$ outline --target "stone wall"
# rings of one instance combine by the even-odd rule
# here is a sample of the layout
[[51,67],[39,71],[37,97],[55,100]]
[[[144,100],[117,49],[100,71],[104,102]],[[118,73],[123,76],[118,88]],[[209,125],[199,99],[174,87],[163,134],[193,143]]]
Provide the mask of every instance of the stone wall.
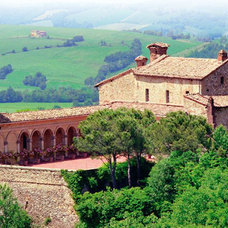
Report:
[[193,115],[198,115],[202,116],[206,118],[208,117],[207,108],[207,106],[198,102],[192,100],[187,98],[184,98],[184,106],[187,112]]
[[[228,95],[228,63],[226,63],[226,64],[218,69],[207,77],[202,80],[202,95],[207,95],[211,96],[220,95]],[[221,77],[225,78],[222,80],[224,80],[223,85],[221,82]]]
[[43,224],[46,217],[50,217],[52,221],[48,227],[63,228],[73,228],[78,218],[73,208],[74,202],[71,196],[71,191],[67,188],[67,184],[62,177],[60,171],[56,170],[38,168],[24,167],[14,166],[0,165],[0,184],[7,183],[13,190],[14,195],[18,200],[21,206],[31,215],[34,220],[35,224]]
[[200,82],[201,81],[188,79],[189,80],[183,79],[168,78],[162,77],[137,76],[136,78],[137,82],[136,97],[136,101],[141,102],[145,102],[145,90],[149,88],[149,102],[147,103],[156,103],[165,104],[166,102],[166,92],[168,89],[169,93],[169,103],[172,104],[179,105],[183,105],[184,103],[184,95],[187,93],[199,93],[200,91]]
[[228,107],[214,107],[213,112],[215,124],[215,128],[216,127],[221,124],[225,126],[228,130]]
[[100,105],[108,103],[115,101],[124,101],[128,102],[131,101],[135,101],[135,94],[136,86],[135,88],[136,82],[133,73],[129,73],[127,74],[122,76],[112,80],[113,81],[109,81],[109,82],[99,86],[99,103]]

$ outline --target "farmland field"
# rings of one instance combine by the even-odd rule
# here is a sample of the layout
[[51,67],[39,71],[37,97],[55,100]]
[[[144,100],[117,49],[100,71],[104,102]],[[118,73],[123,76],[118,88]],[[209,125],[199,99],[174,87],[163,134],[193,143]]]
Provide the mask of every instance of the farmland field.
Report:
[[[22,90],[28,89],[30,90],[36,87],[24,86],[23,79],[28,75],[33,75],[37,72],[42,72],[47,78],[47,88],[53,88],[63,86],[70,86],[76,89],[84,87],[84,80],[89,77],[95,77],[101,65],[103,65],[105,56],[118,51],[128,51],[134,38],[138,38],[142,43],[142,54],[149,57],[149,52],[146,48],[146,45],[152,42],[166,42],[170,44],[168,54],[173,55],[177,55],[185,50],[199,46],[200,42],[190,41],[188,42],[175,40],[165,37],[160,37],[131,32],[107,31],[103,30],[83,29],[56,28],[46,27],[0,25],[0,31],[1,35],[0,42],[0,52],[1,56],[0,67],[11,64],[14,70],[11,74],[7,75],[6,79],[0,81],[0,90],[5,89],[11,86],[15,89]],[[70,47],[63,47],[59,48],[55,46],[60,45],[67,39],[72,38],[77,35],[83,35],[85,42],[79,42],[78,46]],[[50,38],[30,38],[29,35],[32,30],[45,30]],[[108,45],[103,47],[99,43],[103,39]],[[28,51],[23,53],[22,47],[27,47]],[[51,48],[43,48],[46,46],[54,46]],[[8,53],[14,51],[16,53]]]
[[72,103],[27,103],[22,102],[18,103],[0,103],[0,113],[7,112],[7,113],[18,112],[31,110],[46,109],[51,109],[55,106],[59,106],[62,108],[68,108],[72,107]]

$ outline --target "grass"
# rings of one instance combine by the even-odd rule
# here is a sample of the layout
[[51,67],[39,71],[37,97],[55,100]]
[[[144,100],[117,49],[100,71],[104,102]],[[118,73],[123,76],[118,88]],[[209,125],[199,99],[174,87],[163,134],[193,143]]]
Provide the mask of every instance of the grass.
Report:
[[7,113],[18,112],[32,110],[37,110],[41,108],[44,109],[51,109],[56,105],[60,106],[62,108],[67,108],[72,107],[72,103],[26,103],[22,102],[20,103],[0,103],[0,113]]
[[[8,64],[12,64],[14,71],[8,75],[6,79],[0,81],[0,90],[5,89],[11,86],[16,89],[21,90],[29,89],[30,90],[35,88],[23,85],[23,79],[28,75],[33,75],[37,72],[41,72],[48,77],[47,88],[54,88],[64,86],[70,86],[76,89],[84,87],[84,80],[88,77],[95,77],[101,65],[103,65],[105,56],[118,51],[124,51],[129,50],[131,43],[134,38],[138,38],[142,42],[143,50],[143,55],[149,57],[149,51],[145,48],[148,43],[155,42],[165,42],[170,44],[168,54],[177,56],[179,53],[198,46],[200,42],[190,41],[191,42],[173,40],[169,38],[146,35],[138,33],[100,30],[86,29],[53,28],[49,27],[22,26],[0,25],[0,31],[1,35],[0,42],[0,54],[14,50],[16,54],[9,54],[0,56],[1,60],[0,67],[4,66]],[[85,41],[80,43],[77,47],[52,48],[35,50],[38,47],[43,47],[46,45],[55,45],[63,43],[65,39],[71,38],[76,35],[83,35]],[[51,38],[49,39],[44,38],[38,39],[32,39],[28,37],[31,31],[36,29],[39,30],[45,30]],[[102,39],[112,46],[102,47],[98,44]],[[24,52],[20,51],[25,46],[32,51]],[[124,47],[121,43],[121,40],[125,42]]]

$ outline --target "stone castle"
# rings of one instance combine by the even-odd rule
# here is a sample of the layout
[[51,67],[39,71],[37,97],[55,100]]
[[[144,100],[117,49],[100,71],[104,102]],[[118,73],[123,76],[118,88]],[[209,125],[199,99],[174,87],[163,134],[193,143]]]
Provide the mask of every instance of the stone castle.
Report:
[[105,108],[112,108],[125,107],[143,110],[148,109],[152,111],[158,119],[164,117],[168,112],[175,111],[183,111],[187,113],[204,116],[213,127],[223,124],[228,128],[228,60],[227,53],[223,50],[219,51],[217,59],[207,59],[191,58],[173,57],[166,55],[169,45],[164,43],[154,43],[147,46],[150,52],[150,61],[147,65],[148,58],[140,56],[135,59],[137,66],[120,74],[114,76],[95,85],[99,91],[99,105],[88,107],[80,107],[57,110],[49,110],[6,114],[8,113],[0,113],[0,150],[5,152],[10,151],[15,151],[19,152],[25,148],[31,150],[38,147],[44,149],[61,143],[68,145],[72,144],[72,138],[79,135],[78,124],[93,112]]

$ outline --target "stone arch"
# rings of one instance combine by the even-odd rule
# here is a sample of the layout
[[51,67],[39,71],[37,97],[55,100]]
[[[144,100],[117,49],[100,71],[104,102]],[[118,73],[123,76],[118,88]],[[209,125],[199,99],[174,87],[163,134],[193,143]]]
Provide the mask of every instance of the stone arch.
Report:
[[77,133],[76,128],[71,126],[71,127],[68,128],[67,133],[67,141],[68,145],[71,145],[73,142],[73,138],[77,136]]
[[48,129],[47,128],[44,132],[43,136],[44,148],[45,149],[49,148],[53,146],[53,138],[54,136],[52,130]]
[[34,131],[33,131],[31,135],[32,145],[32,149],[39,148],[39,149],[42,148],[41,135],[40,131],[36,130]]
[[19,138],[18,140],[20,144],[20,152],[24,150],[22,149],[26,149],[29,150],[30,148],[30,138],[28,132],[24,131],[25,132],[21,132],[20,136],[19,134]]
[[18,140],[18,136],[14,133],[10,131],[7,136],[6,139],[6,141],[5,140],[4,144],[6,143],[7,145],[7,151],[19,152],[18,147],[19,146],[17,146],[19,142]]
[[65,133],[64,129],[60,127],[60,128],[57,129],[55,135],[56,141],[56,145],[63,144],[65,144]]

